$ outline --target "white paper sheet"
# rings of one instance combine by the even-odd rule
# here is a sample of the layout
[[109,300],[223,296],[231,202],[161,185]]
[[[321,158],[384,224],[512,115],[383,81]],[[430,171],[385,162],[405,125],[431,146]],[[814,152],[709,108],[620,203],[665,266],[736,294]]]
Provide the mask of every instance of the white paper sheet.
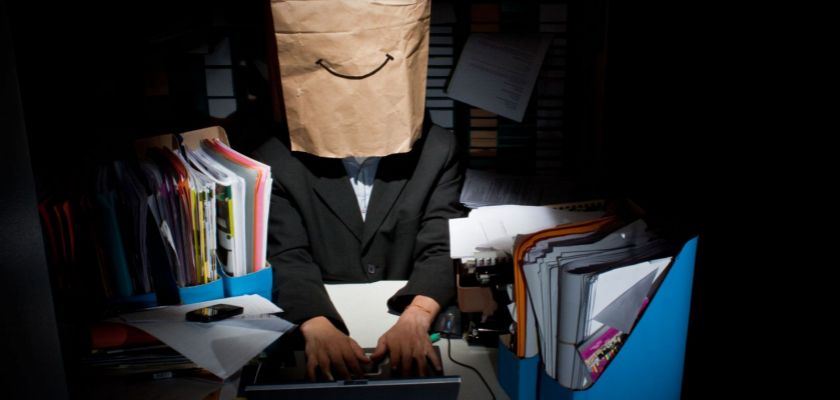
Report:
[[472,257],[477,247],[490,247],[504,252],[511,253],[516,235],[526,234],[568,223],[594,219],[603,215],[602,211],[592,212],[582,212],[559,210],[544,206],[525,206],[504,205],[483,207],[473,210],[467,218],[449,219],[450,237],[450,255],[453,259],[457,258]]
[[[121,317],[124,322],[147,332],[202,367],[223,379],[232,375],[251,359],[295,325],[278,317],[266,314],[279,312],[281,309],[263,297],[256,295],[248,295],[215,300],[187,305],[162,307],[137,313],[126,314]],[[218,303],[235,305],[244,307],[243,314],[226,320],[208,323],[185,321],[186,312]]]
[[469,37],[462,51],[446,93],[452,98],[498,114],[521,123],[546,52],[551,42],[552,36],[543,34],[494,34],[476,33]]
[[380,281],[372,283],[352,284],[327,284],[325,287],[334,305],[346,324],[352,338],[363,348],[375,348],[379,337],[394,325],[399,317],[388,312],[386,301],[396,292],[405,285],[407,281],[401,280],[399,281]]

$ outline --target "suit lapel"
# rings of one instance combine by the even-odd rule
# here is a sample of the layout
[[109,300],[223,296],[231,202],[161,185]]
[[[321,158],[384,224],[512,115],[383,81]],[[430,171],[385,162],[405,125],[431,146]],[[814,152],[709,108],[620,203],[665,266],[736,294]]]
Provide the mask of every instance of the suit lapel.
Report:
[[405,186],[407,179],[413,170],[408,163],[409,155],[395,155],[382,158],[378,167],[365,219],[361,244],[363,249],[374,235],[390,212]]
[[358,240],[362,240],[363,223],[355,194],[344,169],[342,162],[338,159],[329,159],[323,161],[321,166],[325,173],[322,174],[314,188],[319,197],[343,223],[347,228]]

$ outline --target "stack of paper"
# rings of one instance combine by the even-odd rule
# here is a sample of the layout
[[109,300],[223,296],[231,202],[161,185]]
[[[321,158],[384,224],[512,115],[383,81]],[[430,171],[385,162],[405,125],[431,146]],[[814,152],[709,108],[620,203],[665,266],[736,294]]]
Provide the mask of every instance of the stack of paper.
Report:
[[207,140],[200,144],[193,135],[192,150],[181,146],[161,147],[155,142],[144,148],[142,162],[113,161],[97,169],[96,192],[91,201],[92,209],[98,218],[91,218],[95,223],[91,232],[99,250],[99,274],[104,295],[124,310],[156,304],[174,304],[180,302],[177,288],[206,284],[219,279],[219,265],[231,276],[241,276],[264,268],[271,179],[270,168],[235,151],[217,139]]
[[217,139],[206,139],[201,142],[201,147],[208,156],[235,174],[243,178],[245,185],[245,219],[244,232],[246,253],[245,257],[246,261],[245,268],[233,268],[234,275],[241,275],[260,270],[265,267],[266,257],[266,244],[269,206],[272,181],[270,167],[237,152]]
[[467,218],[449,219],[450,242],[450,255],[452,259],[470,257],[479,248],[492,248],[512,254],[514,240],[517,235],[526,234],[568,223],[592,219],[603,215],[603,211],[586,212],[568,211],[546,206],[533,206],[502,205],[483,207],[472,210]]
[[219,261],[227,273],[236,276],[244,274],[248,265],[246,260],[247,250],[245,230],[246,222],[245,179],[216,161],[203,148],[198,148],[187,153],[191,163],[214,183],[215,188],[216,210],[215,209],[218,242],[217,251]]
[[521,261],[515,264],[522,272],[538,332],[540,353],[547,374],[564,386],[573,389],[582,389],[591,385],[606,365],[593,359],[593,354],[612,354],[618,351],[623,336],[630,333],[655,284],[671,261],[673,249],[670,242],[650,235],[644,222],[639,220],[614,230],[609,223],[592,230],[577,232],[544,232],[540,237],[521,239],[517,252]]
[[187,305],[164,307],[142,312],[127,314],[120,317],[123,322],[147,332],[203,368],[224,379],[238,371],[242,366],[295,325],[272,314],[283,310],[259,295],[249,295],[223,299],[224,303],[243,307],[245,311],[241,315],[220,321],[207,323],[185,321],[186,312],[221,302],[217,300]]
[[[450,241],[450,257],[463,259],[473,257],[474,253],[480,249],[491,248],[510,254],[514,253],[515,238],[520,235],[533,233],[541,230],[579,221],[587,221],[603,215],[603,211],[569,211],[560,206],[532,206],[502,205],[483,207],[472,210],[467,218],[449,219]],[[521,341],[518,351],[518,357],[530,357],[538,353],[536,333],[532,308],[526,306],[526,298],[524,290],[524,282],[519,271],[514,271],[515,285],[522,288],[512,288],[511,297],[521,296],[517,303],[513,303],[508,307],[516,324],[515,332],[522,332],[516,337]]]

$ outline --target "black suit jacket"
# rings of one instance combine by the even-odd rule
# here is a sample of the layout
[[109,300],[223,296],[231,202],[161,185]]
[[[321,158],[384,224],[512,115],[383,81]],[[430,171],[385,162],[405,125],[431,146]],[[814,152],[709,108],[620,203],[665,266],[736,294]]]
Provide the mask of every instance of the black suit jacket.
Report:
[[458,203],[463,177],[454,135],[440,127],[428,125],[409,153],[385,156],[379,163],[365,220],[362,220],[357,200],[341,160],[318,157],[299,152],[291,152],[286,142],[274,137],[255,151],[255,157],[271,166],[273,180],[268,235],[268,259],[274,270],[274,298],[288,320],[299,323],[316,316],[326,316],[342,331],[348,331],[325,291],[323,282],[371,282],[381,280],[408,280],[408,284],[388,300],[388,308],[399,313],[418,294],[428,296],[444,306],[454,298],[454,273],[449,254],[448,219],[462,216]]

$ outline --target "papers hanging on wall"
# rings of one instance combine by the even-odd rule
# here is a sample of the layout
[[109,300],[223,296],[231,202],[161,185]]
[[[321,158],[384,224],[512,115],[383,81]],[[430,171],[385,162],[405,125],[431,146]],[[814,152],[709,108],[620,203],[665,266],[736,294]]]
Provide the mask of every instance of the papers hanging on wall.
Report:
[[517,121],[521,123],[544,58],[552,40],[552,36],[548,34],[507,34],[477,33],[470,36],[463,48],[447,91],[448,95],[452,98]]

